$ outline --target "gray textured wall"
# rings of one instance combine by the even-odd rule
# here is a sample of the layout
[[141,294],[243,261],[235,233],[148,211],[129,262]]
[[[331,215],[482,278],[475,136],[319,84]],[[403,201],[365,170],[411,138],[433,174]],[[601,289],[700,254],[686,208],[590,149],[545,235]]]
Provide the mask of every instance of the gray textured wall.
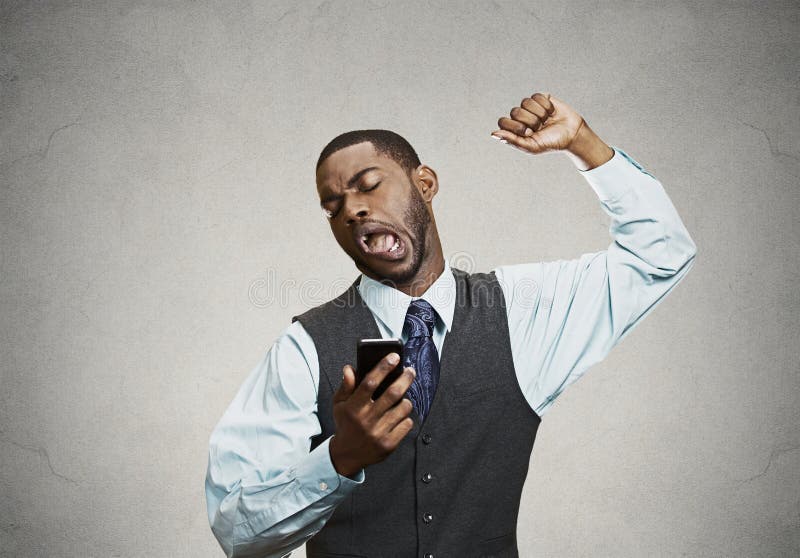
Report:
[[[221,556],[207,524],[203,491],[208,435],[241,382],[294,314],[350,282],[356,271],[333,239],[314,198],[314,164],[320,149],[333,136],[350,128],[387,127],[405,135],[440,176],[441,191],[434,205],[447,256],[470,258],[481,271],[502,264],[573,257],[608,245],[607,221],[590,189],[564,155],[527,156],[488,137],[498,117],[534,91],[551,91],[579,110],[602,139],[627,151],[663,182],[699,247],[697,263],[685,281],[605,360],[565,393],[543,421],[523,499],[519,533],[522,556],[785,556],[800,553],[800,390],[798,384],[799,121],[798,68],[800,10],[796,2],[554,2],[394,3],[376,2],[175,3],[0,2],[0,311],[0,556]],[[265,284],[276,286],[274,301],[265,301]],[[305,289],[316,281],[325,289],[316,295]]]

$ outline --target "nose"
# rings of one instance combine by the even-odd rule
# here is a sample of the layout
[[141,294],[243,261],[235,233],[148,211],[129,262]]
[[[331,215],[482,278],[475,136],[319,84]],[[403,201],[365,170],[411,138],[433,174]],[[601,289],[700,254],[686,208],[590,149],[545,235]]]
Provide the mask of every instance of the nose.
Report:
[[344,204],[344,209],[346,218],[346,222],[349,226],[355,221],[363,219],[369,215],[369,209],[365,199],[361,199],[357,196],[348,196]]

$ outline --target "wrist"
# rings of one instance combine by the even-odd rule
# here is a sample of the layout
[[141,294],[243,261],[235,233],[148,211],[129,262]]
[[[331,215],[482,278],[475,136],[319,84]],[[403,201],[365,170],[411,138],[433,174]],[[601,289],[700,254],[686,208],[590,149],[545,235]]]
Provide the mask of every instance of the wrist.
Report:
[[582,122],[576,135],[564,151],[579,170],[584,171],[590,170],[599,166],[610,160],[614,154],[613,149],[600,139],[588,125],[584,120]]
[[329,445],[329,452],[332,465],[338,474],[352,479],[363,468],[357,464],[353,463],[342,456],[336,443],[336,435],[332,435]]

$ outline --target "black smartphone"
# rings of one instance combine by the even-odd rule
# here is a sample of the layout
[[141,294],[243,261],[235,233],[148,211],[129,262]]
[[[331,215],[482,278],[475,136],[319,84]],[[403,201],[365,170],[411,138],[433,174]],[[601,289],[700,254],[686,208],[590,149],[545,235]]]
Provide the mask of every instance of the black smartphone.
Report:
[[394,352],[400,356],[400,360],[396,367],[385,377],[381,384],[377,387],[372,396],[373,401],[378,399],[383,392],[402,374],[403,368],[403,344],[401,340],[396,338],[390,338],[388,339],[360,339],[357,344],[356,386],[358,386],[365,376],[388,354]]

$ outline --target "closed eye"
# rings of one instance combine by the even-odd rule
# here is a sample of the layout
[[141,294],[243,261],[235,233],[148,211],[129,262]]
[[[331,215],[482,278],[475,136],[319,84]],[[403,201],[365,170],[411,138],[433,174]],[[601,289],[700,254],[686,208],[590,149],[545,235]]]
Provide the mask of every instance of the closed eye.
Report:
[[381,183],[381,181],[378,181],[378,182],[371,186],[365,186],[362,188],[360,188],[360,191],[365,192],[371,191],[378,187]]
[[[335,211],[325,207],[321,207],[323,213],[329,220],[334,218],[338,215],[341,205],[342,204],[337,204]],[[380,185],[382,181],[378,181],[378,182],[371,186],[359,186],[359,191],[363,193],[371,191],[375,189]]]

